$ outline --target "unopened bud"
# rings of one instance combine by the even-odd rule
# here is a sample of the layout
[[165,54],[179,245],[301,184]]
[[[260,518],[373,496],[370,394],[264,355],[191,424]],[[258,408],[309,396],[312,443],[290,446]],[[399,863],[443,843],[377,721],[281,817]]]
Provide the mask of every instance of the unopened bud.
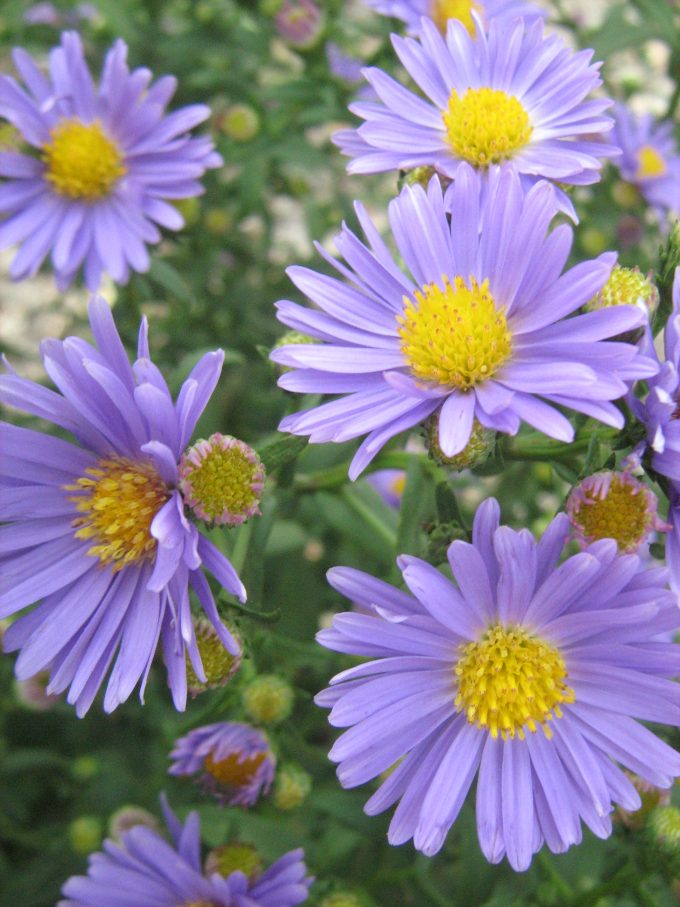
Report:
[[255,721],[261,724],[269,725],[278,724],[289,716],[292,710],[294,697],[292,688],[284,679],[274,675],[260,675],[244,688],[243,695],[243,705],[248,715]]
[[297,766],[291,765],[284,765],[278,770],[275,781],[273,800],[276,807],[283,811],[289,811],[298,808],[305,800],[311,791],[312,781],[308,773]]

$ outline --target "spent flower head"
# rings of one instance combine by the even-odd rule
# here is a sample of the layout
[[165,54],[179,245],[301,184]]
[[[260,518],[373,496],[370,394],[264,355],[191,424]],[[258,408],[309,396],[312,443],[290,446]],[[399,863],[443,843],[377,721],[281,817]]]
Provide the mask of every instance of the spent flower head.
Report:
[[575,537],[582,548],[602,539],[614,539],[620,553],[633,553],[639,550],[655,531],[668,531],[671,527],[658,516],[658,501],[655,495],[643,481],[637,479],[628,471],[616,471],[606,470],[587,477],[572,489],[567,499],[566,508]]
[[233,722],[221,722],[196,728],[177,740],[170,756],[173,761],[168,773],[177,776],[196,775],[201,784],[223,804],[250,807],[270,789],[274,776],[276,761],[266,737],[262,732],[245,724]]

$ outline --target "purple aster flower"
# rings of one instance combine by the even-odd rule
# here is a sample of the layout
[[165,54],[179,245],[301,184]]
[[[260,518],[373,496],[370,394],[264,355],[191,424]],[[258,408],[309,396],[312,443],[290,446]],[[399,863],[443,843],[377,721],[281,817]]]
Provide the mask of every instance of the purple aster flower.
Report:
[[400,506],[405,484],[405,480],[406,474],[404,470],[398,469],[383,469],[371,473],[366,480],[378,493],[388,506],[396,509]]
[[142,694],[160,638],[175,706],[183,710],[187,698],[186,651],[199,680],[206,681],[198,651],[189,598],[190,586],[227,651],[236,656],[240,647],[220,621],[204,569],[208,569],[226,590],[245,601],[245,590],[229,560],[186,519],[178,484],[178,461],[219,378],[224,357],[221,350],[203,356],[184,383],[175,403],[159,370],[150,359],[145,318],[141,323],[137,361],[130,365],[106,301],[96,296],[90,303],[90,323],[96,347],[76,337],[42,343],[43,363],[60,394],[12,373],[0,375],[0,401],[73,433],[77,444],[8,423],[0,423],[0,505],[6,525],[0,528],[0,568],[6,581],[0,593],[0,620],[42,599],[34,610],[14,622],[4,636],[4,651],[21,650],[15,668],[19,681],[49,669],[48,694],[69,689],[68,699],[80,717],[88,710],[113,661],[103,705],[108,712],[127,699],[140,678]]
[[216,872],[203,873],[201,865],[200,823],[197,813],[191,812],[184,823],[180,823],[162,797],[165,820],[172,838],[171,844],[153,830],[139,825],[122,834],[120,844],[110,840],[105,841],[103,851],[89,857],[88,876],[74,876],[66,882],[62,890],[65,900],[60,901],[58,907],[113,907],[138,907],[142,903],[151,907],[281,907],[294,907],[306,900],[313,879],[306,876],[303,851],[299,849],[290,852],[275,862],[263,873],[253,880],[237,869],[226,877]]
[[615,162],[623,179],[636,187],[647,202],[651,205],[660,221],[665,224],[669,214],[680,215],[680,158],[674,137],[674,123],[670,120],[658,122],[649,114],[637,117],[627,106],[618,103],[613,110],[615,120],[611,140],[622,149],[622,156]]
[[344,81],[350,84],[355,84],[361,81],[364,61],[358,58],[349,55],[337,44],[333,42],[327,42],[325,46],[326,55],[330,71],[335,77]]
[[[664,332],[664,361],[660,363],[659,373],[648,381],[649,392],[643,401],[630,394],[628,400],[633,412],[646,428],[646,440],[636,452],[634,459],[639,458],[646,448],[654,471],[668,479],[669,507],[668,519],[672,529],[666,537],[666,557],[671,573],[671,584],[676,591],[680,592],[680,418],[680,312],[680,268],[676,268],[672,292],[672,311]],[[648,356],[657,357],[650,329],[640,345]]]
[[[357,129],[339,131],[333,139],[343,152],[354,159],[348,166],[349,172],[366,173],[430,166],[449,179],[455,178],[463,161],[485,172],[492,163],[514,167],[528,183],[542,177],[566,184],[587,184],[600,180],[601,158],[616,154],[613,144],[593,141],[589,136],[607,132],[614,122],[603,113],[613,103],[608,99],[584,100],[599,84],[599,64],[590,65],[592,50],[574,54],[556,34],[545,37],[540,19],[526,29],[522,19],[492,19],[487,36],[477,19],[478,36],[474,40],[460,22],[450,21],[445,39],[431,22],[423,20],[421,41],[393,36],[394,47],[405,68],[429,100],[420,99],[378,68],[366,68],[365,77],[378,94],[381,104],[351,104],[351,111],[366,121]],[[560,192],[563,209],[575,219],[575,211],[564,193]]]
[[276,761],[266,737],[262,732],[248,725],[234,722],[220,722],[195,729],[177,740],[170,756],[174,761],[169,770],[170,774],[178,776],[197,775],[204,786],[224,804],[251,807],[262,794],[268,793],[274,777]]
[[678,725],[680,721],[680,688],[672,679],[680,669],[680,647],[653,638],[680,625],[675,596],[665,588],[666,569],[642,570],[638,555],[619,556],[613,540],[602,541],[556,565],[569,536],[569,518],[560,513],[537,544],[529,532],[499,525],[499,504],[490,498],[477,509],[471,543],[455,540],[447,553],[455,584],[426,562],[407,555],[398,560],[409,594],[351,568],[334,568],[328,580],[342,594],[372,607],[372,616],[344,612],[316,637],[326,648],[372,659],[337,675],[315,701],[331,709],[330,724],[347,729],[329,752],[344,788],[363,784],[401,761],[366,803],[365,811],[372,816],[397,803],[387,838],[394,846],[412,839],[416,848],[431,856],[441,848],[476,776],[477,833],[483,853],[494,864],[506,855],[513,869],[525,870],[544,842],[552,852],[562,852],[582,839],[581,821],[602,839],[611,834],[614,803],[628,810],[640,808],[640,796],[617,763],[664,789],[680,774],[680,755],[635,719]]
[[534,18],[544,18],[546,14],[532,3],[521,0],[365,0],[366,5],[385,15],[400,19],[405,22],[409,32],[415,36],[421,32],[423,16],[432,19],[442,32],[445,32],[449,19],[459,20],[474,37],[475,26],[472,14],[476,13],[485,25],[493,18],[522,16],[528,25]]
[[645,316],[636,306],[620,306],[567,319],[604,286],[615,260],[610,253],[561,273],[570,249],[572,231],[566,224],[545,235],[555,210],[553,187],[543,180],[524,195],[517,173],[493,169],[487,182],[465,163],[446,195],[452,214],[450,225],[438,180],[433,178],[426,192],[421,186],[405,187],[388,209],[392,234],[410,276],[400,270],[360,204],[355,209],[369,243],[368,247],[345,227],[335,242],[348,267],[325,255],[347,282],[296,266],[287,271],[296,286],[324,311],[306,308],[289,301],[278,302],[278,318],[290,327],[317,338],[320,343],[279,347],[270,358],[295,370],[280,376],[279,385],[294,392],[341,394],[340,399],[284,418],[280,430],[309,436],[312,442],[344,441],[367,435],[352,463],[349,475],[355,479],[389,439],[438,412],[440,449],[447,458],[465,449],[476,421],[487,428],[514,435],[522,420],[552,437],[571,442],[574,429],[553,404],[577,410],[621,428],[623,415],[610,401],[627,393],[625,381],[655,373],[657,365],[630,344],[604,341],[643,322]]
[[42,73],[25,50],[16,49],[12,57],[27,89],[8,76],[0,74],[0,115],[13,124],[36,153],[28,155],[11,152],[0,153],[0,176],[7,178],[0,189],[0,212],[6,216],[0,227],[0,248],[20,245],[9,272],[17,280],[34,275],[49,253],[59,287],[65,289],[83,266],[86,285],[95,292],[105,271],[118,283],[126,283],[131,270],[144,271],[149,267],[148,243],[157,243],[161,236],[158,226],[176,230],[183,226],[183,218],[171,201],[195,196],[204,191],[199,181],[206,169],[220,166],[221,160],[208,137],[190,138],[189,131],[210,115],[206,105],[191,105],[166,116],[163,111],[175,91],[176,79],[166,75],[151,86],[151,71],[141,68],[130,72],[126,62],[127,46],[119,39],[105,58],[100,87],[95,87],[85,62],[81,40],[75,31],[62,34],[61,45],[51,51],[49,78]]

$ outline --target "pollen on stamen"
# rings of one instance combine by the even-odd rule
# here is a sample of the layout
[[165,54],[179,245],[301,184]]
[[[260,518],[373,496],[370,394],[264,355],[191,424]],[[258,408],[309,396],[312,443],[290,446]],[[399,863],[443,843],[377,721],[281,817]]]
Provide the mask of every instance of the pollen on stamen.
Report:
[[99,460],[71,485],[65,486],[64,491],[76,492],[68,497],[80,515],[73,522],[74,534],[77,539],[91,540],[95,543],[88,549],[87,554],[97,558],[116,572],[130,565],[138,565],[155,557],[157,543],[151,532],[151,522],[170,496],[170,491],[152,463],[145,461],[137,462],[125,457],[113,456]]
[[97,120],[87,124],[76,118],[68,118],[59,121],[50,132],[50,141],[42,147],[42,158],[46,166],[45,178],[57,193],[69,198],[93,202],[110,195],[115,184],[126,172],[122,151]]
[[476,167],[485,168],[492,164],[498,164],[512,157],[529,143],[533,130],[528,112],[517,98],[503,91],[486,87],[467,89],[461,97],[455,89],[451,93],[446,110],[442,114],[449,145],[458,156]]
[[553,735],[547,723],[563,716],[559,704],[574,702],[574,691],[566,684],[567,672],[563,658],[557,648],[521,627],[496,624],[488,629],[480,640],[460,646],[461,656],[455,668],[458,690],[455,700],[455,706],[466,714],[468,722],[488,731],[493,738],[513,739],[516,735],[523,740],[527,731],[535,734],[539,726],[548,738]]
[[442,279],[442,288],[436,284],[427,284],[414,293],[415,300],[404,297],[404,314],[398,317],[401,349],[414,376],[429,383],[465,391],[492,377],[511,355],[511,336],[503,308],[497,308],[486,279],[480,285],[472,276],[467,284],[460,275],[451,282],[445,275]]
[[260,513],[258,505],[264,488],[265,472],[263,464],[255,451],[245,443],[235,438],[216,433],[206,440],[200,440],[184,453],[179,463],[179,487],[186,504],[196,516],[210,523],[219,524],[237,525]]
[[430,16],[441,31],[446,32],[448,20],[453,19],[460,21],[471,35],[475,35],[475,25],[472,16],[472,12],[481,13],[482,9],[479,3],[474,0],[432,0]]

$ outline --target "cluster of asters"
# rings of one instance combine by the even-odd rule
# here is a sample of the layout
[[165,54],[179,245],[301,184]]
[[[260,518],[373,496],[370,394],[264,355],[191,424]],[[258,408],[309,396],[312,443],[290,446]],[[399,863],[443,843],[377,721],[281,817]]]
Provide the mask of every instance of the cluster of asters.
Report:
[[[371,0],[369,6],[404,20],[412,37],[393,39],[395,51],[419,94],[374,67],[364,73],[378,99],[351,107],[364,123],[335,137],[355,173],[403,170],[411,175],[387,211],[396,257],[359,202],[355,209],[365,240],[344,226],[335,243],[343,262],[318,249],[337,277],[294,266],[288,274],[314,307],[283,300],[277,305],[279,320],[311,341],[278,346],[271,359],[287,368],[278,383],[290,392],[335,395],[336,399],[286,417],[279,428],[321,443],[363,439],[349,467],[351,480],[360,475],[389,440],[426,421],[440,457],[451,462],[499,434],[515,435],[523,424],[563,443],[574,439],[570,411],[622,429],[624,398],[648,435],[634,456],[669,481],[670,515],[661,521],[650,489],[629,470],[587,478],[538,540],[500,524],[499,506],[490,498],[478,508],[470,540],[451,543],[447,555],[454,581],[418,557],[400,557],[404,590],[347,567],[331,570],[330,584],[364,611],[340,614],[317,638],[327,648],[369,659],[335,677],[317,699],[335,726],[347,728],[331,750],[341,784],[352,788],[393,769],[365,805],[370,815],[396,805],[387,838],[433,855],[442,847],[476,776],[477,835],[486,858],[523,871],[543,844],[558,853],[581,840],[582,824],[606,838],[615,806],[635,811],[641,799],[622,767],[665,789],[680,775],[680,756],[637,720],[680,725],[680,649],[665,639],[680,627],[680,615],[666,568],[650,567],[645,546],[652,532],[666,531],[672,588],[680,588],[680,436],[676,417],[680,362],[680,277],[676,277],[663,363],[653,350],[647,315],[652,293],[639,273],[618,268],[613,252],[564,270],[573,243],[570,225],[550,226],[559,212],[578,220],[567,189],[598,182],[604,161],[620,156],[622,175],[664,214],[678,207],[679,163],[668,128],[609,111],[611,100],[591,95],[601,82],[589,50],[575,53],[546,28],[542,12],[520,0]],[[3,636],[4,651],[18,651],[17,678],[48,673],[47,693],[64,692],[82,716],[105,683],[104,709],[112,710],[145,684],[160,644],[175,705],[181,710],[192,687],[210,681],[206,640],[226,653],[229,673],[240,656],[239,642],[222,623],[206,572],[229,594],[245,601],[246,590],[229,560],[202,530],[207,525],[234,525],[257,513],[265,472],[255,451],[222,433],[188,444],[222,371],[222,351],[202,356],[175,399],[150,356],[146,320],[141,323],[136,360],[131,365],[106,302],[96,295],[89,305],[94,345],[75,337],[44,341],[41,357],[56,391],[20,377],[8,364],[0,380],[0,401],[71,434],[72,441],[2,422],[0,565],[9,581],[0,594],[0,618],[16,617]],[[209,112],[201,104],[164,114],[176,82],[127,67],[124,42],[114,44],[95,86],[76,33],[65,33],[44,74],[23,50],[13,56],[25,86],[0,75],[0,112],[21,134],[26,150],[0,153],[0,247],[20,245],[10,271],[16,279],[33,275],[48,256],[62,288],[80,273],[94,292],[105,271],[118,283],[149,266],[148,245],[182,224],[173,200],[199,194],[203,172],[222,163],[209,140],[189,133]],[[201,869],[198,821],[193,813],[182,826],[165,806],[172,845],[151,829],[135,827],[91,859],[88,875],[67,882],[64,905],[102,906],[115,888],[120,906],[139,904],[138,891],[159,907],[290,907],[306,899],[310,883],[298,851],[261,871],[222,853]],[[194,776],[223,803],[249,807],[270,787],[277,766],[266,736],[246,725],[228,722],[196,729],[176,742],[171,773]],[[190,589],[205,615],[199,625],[191,612]],[[563,557],[574,533],[583,551]],[[643,400],[632,388],[644,380],[650,389]]]

